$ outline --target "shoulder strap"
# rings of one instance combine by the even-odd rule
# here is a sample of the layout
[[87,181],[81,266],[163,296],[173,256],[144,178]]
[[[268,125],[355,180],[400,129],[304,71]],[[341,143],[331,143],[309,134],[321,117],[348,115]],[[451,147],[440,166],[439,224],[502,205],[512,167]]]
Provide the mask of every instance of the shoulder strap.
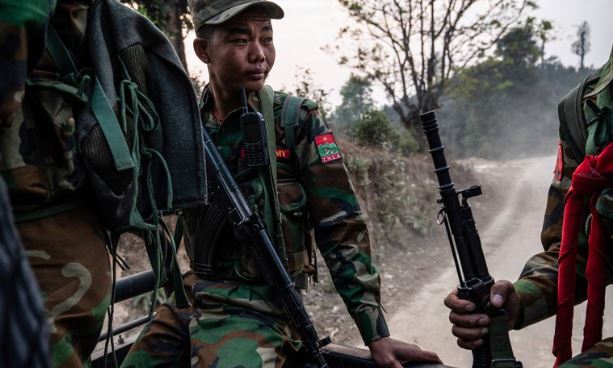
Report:
[[295,127],[298,125],[300,116],[300,110],[302,105],[306,99],[301,97],[287,96],[284,101],[283,106],[281,112],[281,117],[284,126],[285,142],[288,148],[292,152],[294,152],[295,146]]
[[585,86],[590,78],[589,76],[581,83],[574,88],[565,96],[561,100],[558,105],[558,114],[560,122],[560,127],[561,133],[569,138],[569,144],[577,161],[582,161],[585,154],[585,142],[587,138],[587,130],[582,110],[582,97]]
[[280,205],[277,193],[277,182],[278,184],[277,173],[276,146],[276,132],[274,116],[274,91],[270,86],[266,86],[259,92],[260,103],[265,122],[267,138],[269,161],[267,176],[269,177],[272,185],[273,191],[270,195],[272,201],[267,200],[268,203],[272,203],[274,207],[271,215],[273,224],[272,227],[277,248],[278,253],[284,264],[287,265],[285,248],[281,230]]

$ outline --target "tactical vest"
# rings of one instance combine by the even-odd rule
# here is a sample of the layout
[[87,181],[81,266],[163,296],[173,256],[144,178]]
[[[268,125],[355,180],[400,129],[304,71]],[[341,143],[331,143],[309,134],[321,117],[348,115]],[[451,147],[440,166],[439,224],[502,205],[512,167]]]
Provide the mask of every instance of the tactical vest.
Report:
[[[259,98],[260,109],[264,114],[268,133],[272,131],[269,140],[278,144],[269,145],[271,160],[271,168],[276,174],[272,180],[245,166],[243,157],[235,157],[241,155],[242,136],[238,121],[224,122],[221,129],[213,123],[209,128],[213,128],[212,135],[226,161],[230,160],[231,168],[246,198],[254,210],[258,211],[263,219],[273,219],[279,227],[267,226],[269,232],[275,240],[277,251],[288,271],[294,278],[298,287],[305,289],[307,285],[307,275],[314,275],[316,268],[314,252],[314,243],[307,205],[307,195],[298,175],[296,161],[294,131],[300,120],[301,108],[314,109],[318,106],[305,99],[277,93],[274,96],[274,108],[265,104],[273,104],[273,99]],[[186,236],[192,267],[200,277],[258,282],[262,281],[258,269],[247,248],[249,244],[241,244],[236,240],[225,209],[217,203],[220,198],[210,186],[210,204],[201,210],[186,210],[184,215],[188,230]],[[285,137],[282,141],[276,139],[275,132],[280,132],[274,124],[277,119],[281,120]],[[276,205],[270,196],[274,192],[278,193]],[[270,187],[276,186],[276,190],[271,191]]]

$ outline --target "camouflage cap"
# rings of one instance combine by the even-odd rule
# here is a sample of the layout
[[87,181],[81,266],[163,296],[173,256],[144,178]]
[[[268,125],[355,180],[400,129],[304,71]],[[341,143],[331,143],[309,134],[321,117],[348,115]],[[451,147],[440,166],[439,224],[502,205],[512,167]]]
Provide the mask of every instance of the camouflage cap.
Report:
[[230,19],[250,7],[255,6],[259,6],[267,10],[271,18],[276,19],[283,19],[284,13],[281,7],[272,1],[258,0],[188,0],[189,7],[196,32],[204,25],[211,25],[220,24]]

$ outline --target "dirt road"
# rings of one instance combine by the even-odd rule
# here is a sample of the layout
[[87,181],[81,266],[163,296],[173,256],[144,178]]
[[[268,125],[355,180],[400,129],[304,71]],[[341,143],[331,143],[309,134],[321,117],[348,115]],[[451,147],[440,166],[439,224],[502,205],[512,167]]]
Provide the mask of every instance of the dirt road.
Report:
[[[552,175],[552,170],[555,157],[544,157],[518,160],[504,163],[477,162],[476,167],[480,172],[492,176],[501,183],[508,185],[508,195],[497,216],[491,219],[480,219],[476,213],[490,271],[494,279],[504,279],[515,280],[527,259],[541,249],[539,238],[547,191]],[[429,283],[418,293],[413,295],[404,308],[388,318],[392,335],[399,339],[415,343],[425,349],[436,351],[446,364],[458,367],[470,367],[472,362],[472,354],[457,347],[455,340],[450,333],[451,326],[448,320],[448,311],[441,302],[457,282],[456,270],[450,265],[434,282]],[[524,364],[525,368],[550,368],[554,362],[550,352],[554,325],[554,319],[550,319],[520,331],[512,331],[511,336],[515,354]],[[578,352],[580,348],[585,305],[575,311],[574,342],[574,351]],[[613,308],[607,308],[603,336],[613,336],[613,324],[607,322],[613,320]],[[612,290],[609,289],[607,304],[613,305]]]

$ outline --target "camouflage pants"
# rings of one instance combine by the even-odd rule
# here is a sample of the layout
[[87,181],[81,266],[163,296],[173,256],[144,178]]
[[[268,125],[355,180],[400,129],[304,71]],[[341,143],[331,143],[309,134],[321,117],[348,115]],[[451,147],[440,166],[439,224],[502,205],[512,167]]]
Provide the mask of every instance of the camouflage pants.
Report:
[[613,337],[602,340],[589,350],[577,356],[560,366],[560,368],[613,368]]
[[110,302],[111,282],[109,256],[106,248],[102,229],[93,213],[88,208],[79,208],[61,214],[35,221],[25,222],[18,224],[18,230],[43,297],[51,334],[51,358],[53,367],[82,367],[88,365],[89,357],[97,342],[103,323],[106,310]]
[[153,321],[145,328],[123,362],[122,368],[151,367],[211,367],[220,368],[239,367],[252,368],[264,367],[279,368],[283,366],[289,354],[299,349],[299,342],[291,337],[291,331],[282,315],[271,301],[271,294],[266,287],[257,287],[227,282],[215,282],[200,280],[194,285],[193,294],[196,308],[188,310],[179,310],[169,305],[162,305],[157,311]]

